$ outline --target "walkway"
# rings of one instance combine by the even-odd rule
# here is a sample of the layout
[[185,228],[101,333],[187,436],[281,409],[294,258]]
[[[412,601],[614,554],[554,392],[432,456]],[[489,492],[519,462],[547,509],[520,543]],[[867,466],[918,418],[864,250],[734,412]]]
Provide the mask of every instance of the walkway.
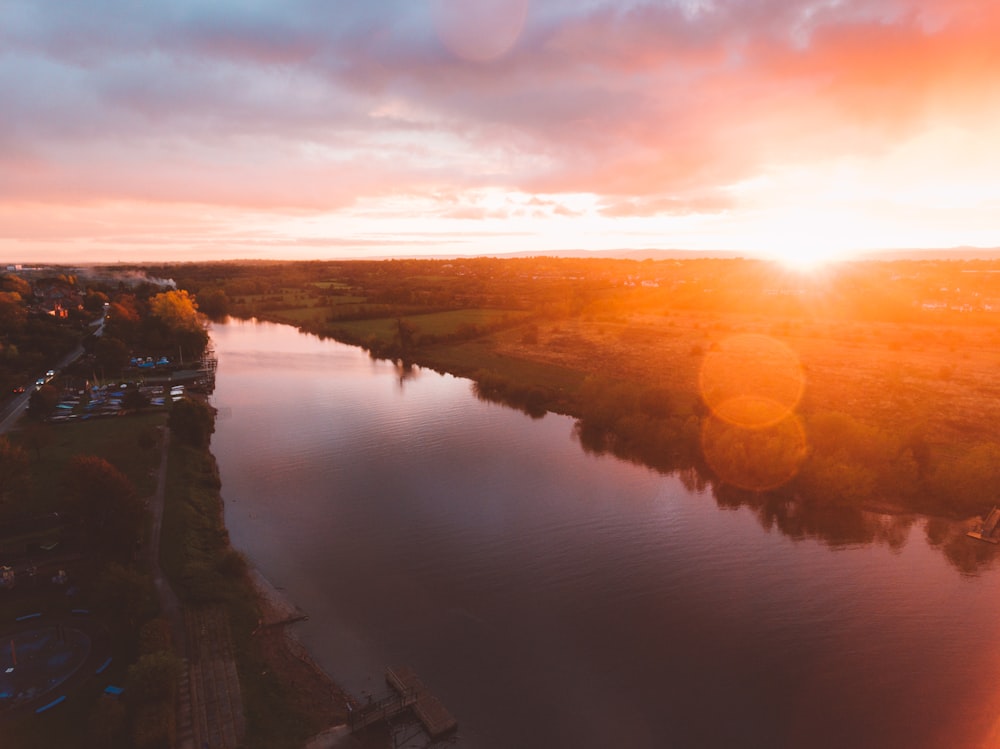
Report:
[[160,545],[165,499],[169,449],[169,430],[164,426],[156,491],[147,503],[151,518],[151,532],[146,554],[163,615],[169,620],[176,651],[183,659],[185,664],[177,699],[177,749],[198,749],[206,744],[214,749],[226,749],[239,747],[245,734],[245,720],[227,613],[219,607],[193,610],[184,608],[163,573],[160,563]]

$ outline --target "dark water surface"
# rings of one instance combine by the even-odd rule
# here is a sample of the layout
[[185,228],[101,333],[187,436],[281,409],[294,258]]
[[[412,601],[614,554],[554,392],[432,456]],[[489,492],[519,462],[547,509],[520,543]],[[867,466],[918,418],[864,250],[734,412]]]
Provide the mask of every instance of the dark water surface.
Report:
[[572,419],[550,415],[535,421],[516,411],[476,400],[467,381],[420,369],[405,380],[391,363],[372,361],[359,349],[301,334],[287,326],[234,322],[212,328],[220,365],[214,401],[221,411],[212,445],[221,470],[228,525],[234,545],[311,617],[296,630],[319,663],[349,691],[384,693],[382,671],[388,664],[411,665],[460,722],[458,746],[503,749],[534,747],[1000,747],[1000,601],[996,569],[964,576],[927,542],[918,521],[899,550],[877,545],[833,549],[815,540],[797,540],[763,529],[748,510],[721,510],[710,494],[688,492],[678,479],[608,457],[586,454],[572,435]]

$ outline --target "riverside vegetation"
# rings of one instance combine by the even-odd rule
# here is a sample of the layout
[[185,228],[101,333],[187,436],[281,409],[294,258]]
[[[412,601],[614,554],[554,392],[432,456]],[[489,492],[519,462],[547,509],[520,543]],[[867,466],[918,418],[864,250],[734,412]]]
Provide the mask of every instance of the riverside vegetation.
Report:
[[[901,545],[918,512],[927,516],[926,535],[961,569],[971,572],[992,558],[992,549],[966,541],[957,522],[986,511],[1000,496],[1000,448],[993,428],[1000,414],[1000,385],[994,375],[1000,364],[1000,263],[982,260],[854,262],[804,275],[761,260],[717,259],[647,261],[543,258],[213,263],[144,268],[149,273],[174,277],[208,314],[272,320],[360,346],[403,367],[415,364],[471,378],[480,397],[502,401],[537,417],[550,410],[577,418],[576,434],[585,449],[612,453],[680,476],[689,487],[710,491],[721,506],[751,508],[762,523],[796,537],[816,537],[833,544],[873,541]],[[743,379],[766,393],[749,393],[748,409],[765,408],[765,417],[727,418],[706,390],[706,365],[750,341],[761,350],[734,354],[731,374],[715,390],[737,389]],[[766,413],[775,400],[784,402],[772,419]]]
[[[150,520],[142,499],[154,493],[165,428],[171,433],[160,563],[185,607],[218,606],[227,613],[232,630],[248,728],[246,747],[298,747],[311,734],[342,717],[344,702],[327,699],[323,706],[298,698],[287,682],[294,676],[302,680],[302,664],[286,654],[272,632],[256,636],[262,606],[242,556],[230,547],[223,519],[218,474],[209,447],[215,412],[197,396],[158,407],[138,388],[125,384],[120,417],[51,422],[60,393],[86,392],[99,381],[121,383],[150,377],[129,364],[135,356],[176,356],[197,361],[209,339],[193,298],[185,292],[116,273],[78,276],[43,268],[28,279],[10,274],[0,280],[6,292],[0,296],[0,373],[17,395],[21,384],[83,341],[85,354],[32,393],[29,411],[10,435],[0,439],[0,561],[19,562],[26,552],[43,569],[46,553],[25,546],[13,529],[57,513],[62,521],[45,530],[44,543],[57,542],[54,553],[67,570],[71,590],[32,579],[0,592],[0,621],[9,622],[28,612],[67,613],[72,608],[87,608],[110,628],[113,642],[112,663],[103,678],[125,688],[121,698],[101,694],[102,685],[90,679],[57,708],[42,715],[0,715],[3,749],[65,748],[152,749],[174,746],[177,734],[175,699],[182,667],[165,613],[159,608],[146,553]],[[71,314],[53,314],[46,299],[53,288]],[[91,321],[106,315],[102,337],[94,337]]]

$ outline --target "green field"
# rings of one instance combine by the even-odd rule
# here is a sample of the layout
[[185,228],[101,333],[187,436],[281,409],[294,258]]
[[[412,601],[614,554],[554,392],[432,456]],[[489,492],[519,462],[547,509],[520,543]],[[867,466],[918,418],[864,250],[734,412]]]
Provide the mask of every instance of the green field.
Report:
[[373,337],[383,342],[391,342],[398,333],[398,319],[404,320],[413,326],[417,335],[450,336],[460,333],[463,329],[474,326],[478,328],[489,327],[511,320],[523,318],[528,313],[494,309],[469,309],[419,314],[405,315],[398,317],[336,322],[336,327],[358,340],[366,340]]
[[155,489],[154,472],[159,463],[159,451],[160,427],[166,424],[167,414],[163,411],[149,413],[60,424],[46,424],[34,425],[23,419],[18,430],[11,434],[11,440],[22,444],[28,452],[31,471],[31,492],[34,498],[32,513],[50,512],[60,507],[64,483],[64,468],[72,457],[78,455],[93,455],[107,460],[131,480],[140,496],[150,495]]

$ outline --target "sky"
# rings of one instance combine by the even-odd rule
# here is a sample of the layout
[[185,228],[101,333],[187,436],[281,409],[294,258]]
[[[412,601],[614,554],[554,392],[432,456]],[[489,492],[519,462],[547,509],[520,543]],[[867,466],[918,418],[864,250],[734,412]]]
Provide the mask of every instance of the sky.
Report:
[[1000,233],[1000,2],[993,0],[311,0],[0,0],[0,262],[192,261],[219,258],[314,258],[486,254],[554,250],[647,249],[729,250],[808,263],[874,248],[999,247]]

